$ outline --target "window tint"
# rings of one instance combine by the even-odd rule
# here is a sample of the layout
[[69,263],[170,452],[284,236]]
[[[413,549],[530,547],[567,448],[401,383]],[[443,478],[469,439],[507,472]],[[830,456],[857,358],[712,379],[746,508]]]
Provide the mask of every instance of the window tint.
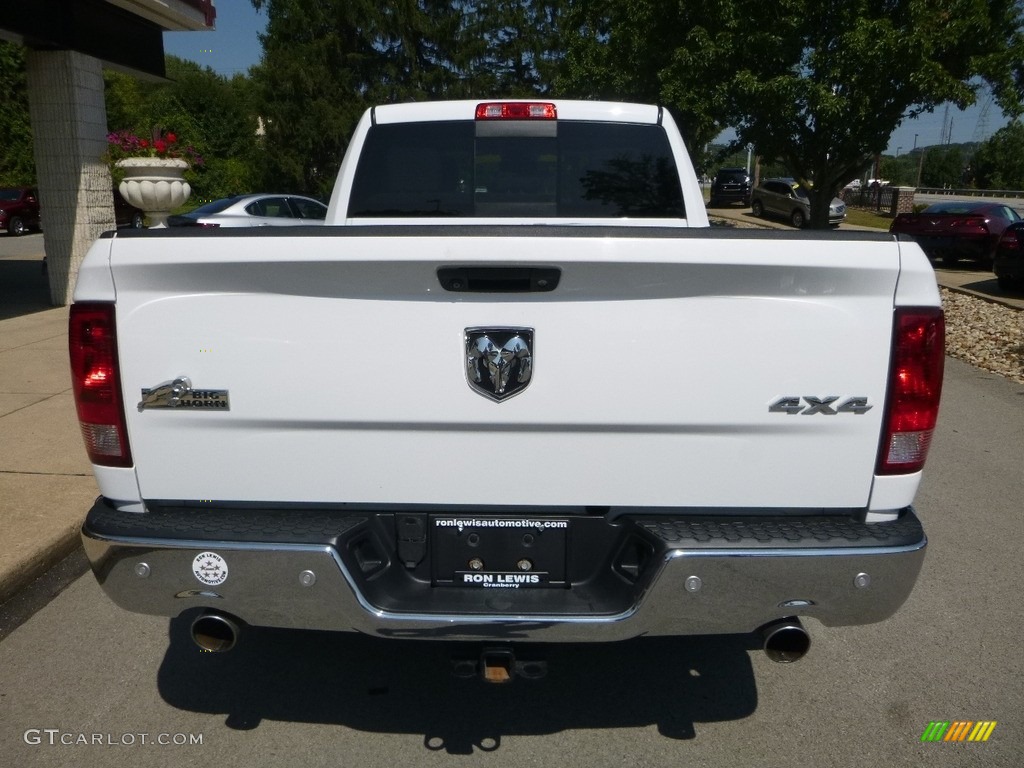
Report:
[[250,215],[264,217],[270,217],[293,218],[292,213],[288,205],[286,197],[269,197],[259,199],[249,204],[245,209]]
[[375,126],[369,133],[357,169],[348,213],[350,217],[428,216],[477,217],[684,217],[681,188],[665,132],[658,126],[605,123],[560,122],[552,135],[476,135],[476,124],[470,121]]
[[929,206],[922,212],[927,213],[963,214],[970,213],[974,206],[969,203],[937,203]]
[[227,208],[236,202],[236,198],[224,198],[212,202],[199,207],[189,213],[190,216],[198,217],[222,212]]
[[292,197],[290,201],[294,210],[295,214],[298,218],[307,219],[321,220],[325,219],[327,208],[318,202],[303,198]]

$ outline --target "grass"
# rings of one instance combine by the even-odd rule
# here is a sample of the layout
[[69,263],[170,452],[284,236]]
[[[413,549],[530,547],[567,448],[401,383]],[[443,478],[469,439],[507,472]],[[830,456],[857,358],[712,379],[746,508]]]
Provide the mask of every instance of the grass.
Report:
[[893,219],[892,215],[886,212],[881,213],[866,209],[854,208],[848,208],[845,223],[853,225],[871,227],[886,231],[888,230]]

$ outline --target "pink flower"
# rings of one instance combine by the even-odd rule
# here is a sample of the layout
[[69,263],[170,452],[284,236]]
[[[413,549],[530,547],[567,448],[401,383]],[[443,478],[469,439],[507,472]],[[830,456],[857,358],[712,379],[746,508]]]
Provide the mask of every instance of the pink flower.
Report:
[[130,131],[124,130],[107,134],[108,150],[105,156],[108,162],[114,163],[121,159],[141,156],[175,158],[183,158],[193,166],[203,165],[203,160],[191,145],[178,145],[178,136],[172,132],[163,133],[159,130],[154,130],[150,139],[141,139]]

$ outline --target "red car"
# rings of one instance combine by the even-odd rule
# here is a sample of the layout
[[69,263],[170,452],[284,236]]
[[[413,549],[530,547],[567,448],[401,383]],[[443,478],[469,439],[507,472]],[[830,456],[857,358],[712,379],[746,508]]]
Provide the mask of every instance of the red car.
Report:
[[10,235],[19,236],[24,234],[30,229],[40,229],[40,209],[37,191],[33,188],[25,187],[0,188],[0,228],[6,230]]
[[997,245],[1006,227],[1022,218],[1013,208],[1001,203],[970,201],[949,201],[930,205],[919,213],[905,213],[897,215],[890,227],[890,232],[912,236],[930,258],[939,258],[946,266],[952,266],[964,257],[990,266]]
[[993,268],[1000,288],[1006,291],[1024,291],[1024,220],[1008,227],[1003,234],[996,251]]

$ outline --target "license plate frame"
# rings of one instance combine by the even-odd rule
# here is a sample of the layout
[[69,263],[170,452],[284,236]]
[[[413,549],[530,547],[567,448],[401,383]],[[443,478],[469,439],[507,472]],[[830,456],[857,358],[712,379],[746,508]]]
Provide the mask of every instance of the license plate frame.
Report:
[[552,518],[532,516],[456,515],[431,515],[429,534],[433,586],[478,589],[508,589],[567,588],[567,558],[571,526],[568,518]]

